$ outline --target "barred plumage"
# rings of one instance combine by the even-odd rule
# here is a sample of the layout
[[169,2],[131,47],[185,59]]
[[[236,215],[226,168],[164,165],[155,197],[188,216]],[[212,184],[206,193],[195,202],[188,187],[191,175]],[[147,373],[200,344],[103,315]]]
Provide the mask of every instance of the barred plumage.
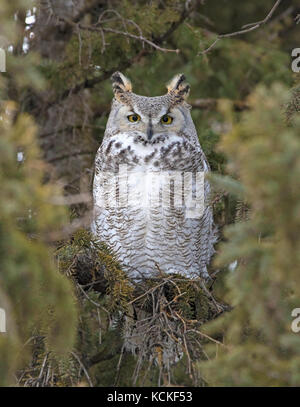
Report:
[[92,226],[93,233],[102,241],[106,242],[114,252],[126,271],[131,276],[152,276],[158,273],[176,273],[190,277],[208,277],[207,266],[214,251],[213,247],[216,237],[211,206],[208,201],[210,187],[208,181],[204,181],[203,193],[205,202],[203,215],[198,218],[189,217],[189,212],[186,204],[180,207],[169,205],[177,192],[171,188],[171,197],[162,194],[159,206],[152,205],[144,206],[139,202],[135,205],[115,206],[108,205],[115,193],[118,200],[121,186],[110,185],[105,173],[116,174],[125,167],[132,176],[127,181],[127,187],[133,191],[146,181],[143,175],[151,173],[172,175],[176,173],[183,174],[209,171],[209,166],[198,140],[197,133],[190,114],[190,107],[185,100],[190,89],[182,74],[177,75],[168,85],[168,94],[158,97],[146,97],[137,95],[132,92],[131,82],[123,75],[117,72],[112,77],[115,96],[102,144],[97,153],[95,164],[94,193],[94,220]]

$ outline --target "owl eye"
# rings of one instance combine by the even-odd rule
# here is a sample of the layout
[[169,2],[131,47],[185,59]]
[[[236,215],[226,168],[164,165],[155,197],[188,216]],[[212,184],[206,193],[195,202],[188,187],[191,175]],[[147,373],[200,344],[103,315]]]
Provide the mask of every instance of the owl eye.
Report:
[[171,124],[173,122],[173,118],[172,117],[168,115],[164,115],[163,117],[162,115],[161,122],[161,123],[166,124]]
[[133,122],[137,122],[141,120],[140,116],[137,114],[133,114],[128,116],[127,117],[129,121],[135,123]]

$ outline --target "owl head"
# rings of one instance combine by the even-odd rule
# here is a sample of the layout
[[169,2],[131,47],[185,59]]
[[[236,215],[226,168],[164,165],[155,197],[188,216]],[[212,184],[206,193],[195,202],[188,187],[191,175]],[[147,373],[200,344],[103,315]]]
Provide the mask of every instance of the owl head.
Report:
[[132,92],[132,86],[131,81],[119,72],[115,72],[112,76],[114,98],[111,112],[108,124],[111,130],[117,130],[122,133],[135,134],[144,142],[153,143],[158,136],[166,136],[172,134],[177,134],[191,125],[190,107],[186,102],[190,87],[186,82],[183,74],[176,75],[167,85],[167,94],[155,97],[149,97],[138,95]]

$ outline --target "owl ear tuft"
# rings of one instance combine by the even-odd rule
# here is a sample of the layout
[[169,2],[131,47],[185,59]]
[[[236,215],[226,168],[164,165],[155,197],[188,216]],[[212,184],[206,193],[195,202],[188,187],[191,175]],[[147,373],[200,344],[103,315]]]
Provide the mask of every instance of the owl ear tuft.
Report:
[[131,81],[120,72],[116,72],[111,76],[113,91],[117,100],[122,101],[126,98],[126,93],[128,92],[132,92],[132,86]]
[[174,94],[178,103],[185,100],[188,97],[190,89],[190,85],[185,81],[186,79],[184,75],[185,74],[176,74],[172,79],[167,85],[168,93],[173,94]]

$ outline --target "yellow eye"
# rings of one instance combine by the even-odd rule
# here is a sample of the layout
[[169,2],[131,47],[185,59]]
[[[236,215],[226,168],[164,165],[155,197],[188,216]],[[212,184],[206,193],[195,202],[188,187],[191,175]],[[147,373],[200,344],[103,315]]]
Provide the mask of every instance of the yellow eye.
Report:
[[128,120],[133,123],[137,122],[141,120],[140,116],[137,114],[134,114],[127,116]]
[[161,122],[163,124],[171,124],[173,122],[173,118],[172,117],[168,115],[164,115],[163,117],[162,115]]

